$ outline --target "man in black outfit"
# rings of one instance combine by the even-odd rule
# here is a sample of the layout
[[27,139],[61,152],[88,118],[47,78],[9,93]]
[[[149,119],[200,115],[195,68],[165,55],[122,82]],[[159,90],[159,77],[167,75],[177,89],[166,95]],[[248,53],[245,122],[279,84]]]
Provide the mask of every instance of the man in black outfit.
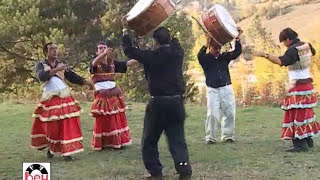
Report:
[[[235,140],[234,134],[235,122],[236,105],[229,71],[229,63],[240,55],[242,51],[242,49],[239,37],[243,31],[238,27],[239,34],[236,40],[235,46],[235,50],[231,52],[220,53],[221,49],[221,45],[215,43],[210,34],[207,35],[207,45],[201,48],[198,54],[198,58],[199,62],[203,69],[206,78],[207,92],[207,116],[205,125],[206,143],[208,144],[212,144],[217,142],[217,121],[221,120],[221,142],[234,142]],[[210,51],[211,52],[206,53],[208,46]]]
[[152,97],[149,99],[145,115],[142,142],[142,153],[144,164],[150,174],[150,178],[162,178],[162,165],[159,160],[158,142],[163,130],[166,134],[170,152],[174,160],[175,166],[176,169],[181,178],[187,178],[191,176],[192,172],[189,162],[189,158],[184,135],[184,128],[185,112],[183,96],[185,89],[183,79],[182,64],[184,53],[177,39],[172,38],[168,30],[163,27],[158,28],[153,34],[153,37],[159,46],[158,48],[152,51],[150,50],[142,50],[134,47],[127,32],[127,25],[126,18],[123,18],[123,30],[124,34],[123,39],[123,49],[125,54],[130,58],[135,59],[144,65],[146,77],[148,83],[149,91]]

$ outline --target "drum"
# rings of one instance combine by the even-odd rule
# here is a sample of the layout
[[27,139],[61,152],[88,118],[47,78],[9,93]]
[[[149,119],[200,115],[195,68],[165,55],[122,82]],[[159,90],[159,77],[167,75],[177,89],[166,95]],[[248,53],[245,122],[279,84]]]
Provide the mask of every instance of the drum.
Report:
[[170,0],[139,0],[135,5],[127,14],[127,19],[129,27],[135,31],[137,35],[142,36],[143,36],[155,29],[166,19],[174,12],[175,8],[175,4]]
[[239,35],[238,31],[237,26],[231,15],[228,12],[223,6],[216,4],[202,15],[202,20],[203,24],[207,30],[213,37],[214,43],[219,45],[223,45],[231,41]]

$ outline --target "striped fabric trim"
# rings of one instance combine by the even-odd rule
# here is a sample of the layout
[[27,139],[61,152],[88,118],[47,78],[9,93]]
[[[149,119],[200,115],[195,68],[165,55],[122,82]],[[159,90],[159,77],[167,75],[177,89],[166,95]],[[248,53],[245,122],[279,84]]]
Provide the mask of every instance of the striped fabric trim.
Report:
[[54,152],[50,150],[50,153],[56,155],[67,156],[71,156],[69,155],[75,154],[81,152],[85,151],[84,150],[84,148],[80,148],[82,149],[78,149],[70,152],[63,153],[59,152]]
[[[43,137],[47,139],[50,143],[56,144],[58,143],[65,144],[69,144],[75,142],[84,140],[83,139],[83,137],[76,138],[68,140],[54,140],[47,137],[46,135],[42,134],[37,134],[35,135],[31,135],[31,138],[39,138]],[[38,146],[37,147],[38,149]]]
[[122,108],[117,110],[109,111],[108,112],[103,110],[95,110],[97,109],[91,110],[90,114],[92,115],[95,114],[110,115],[116,114],[120,112],[125,112],[127,108],[126,106],[126,108]]
[[288,123],[283,123],[283,126],[281,127],[289,128],[293,126],[294,125],[300,126],[308,124],[315,121],[316,117],[311,118],[307,119],[302,122],[297,122],[299,121],[294,120],[294,122]]
[[96,137],[109,136],[115,135],[121,133],[122,133],[129,130],[129,128],[127,125],[126,127],[119,130],[115,130],[107,133],[108,132],[98,133],[93,132],[93,137],[96,138]]
[[78,102],[77,101],[73,101],[75,102],[65,103],[58,105],[47,107],[42,104],[40,104],[37,106],[42,108],[46,111],[48,111],[54,109],[58,109],[63,107],[72,106],[78,104]]
[[[302,139],[309,137],[318,137],[319,135],[317,131],[317,133],[311,132],[312,133],[307,133],[300,136],[301,135],[295,135],[294,139],[295,138]],[[280,139],[284,140],[291,140],[294,138],[286,136]]]
[[290,96],[301,95],[309,95],[314,93],[314,92],[313,88],[312,90],[304,91],[296,91],[288,93],[287,94],[286,96]]
[[301,109],[312,108],[317,106],[317,101],[316,103],[308,104],[292,104],[288,106],[283,106],[282,104],[281,109],[285,110],[294,109],[299,109],[299,108]]
[[41,121],[46,122],[56,120],[60,120],[70,118],[81,116],[79,115],[84,111],[82,110],[72,113],[59,116],[53,116],[46,118],[47,117],[43,117],[39,114],[33,114],[32,117],[37,118],[39,118]]
[[127,146],[132,144],[132,140],[130,140],[130,141],[126,143],[122,143],[121,145],[106,145],[102,147],[98,148],[96,148],[93,146],[91,147],[95,150],[100,150],[104,147],[120,148],[123,146]]

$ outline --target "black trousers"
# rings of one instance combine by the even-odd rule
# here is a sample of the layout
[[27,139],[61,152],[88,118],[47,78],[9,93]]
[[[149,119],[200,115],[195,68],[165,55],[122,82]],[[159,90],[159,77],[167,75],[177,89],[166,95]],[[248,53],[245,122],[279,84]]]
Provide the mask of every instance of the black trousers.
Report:
[[184,133],[184,129],[185,111],[183,97],[181,96],[162,96],[149,99],[148,106],[147,104],[146,111],[144,121],[144,125],[142,141],[142,151],[143,161],[145,166],[149,173],[153,176],[162,176],[162,165],[159,160],[158,143],[160,137],[163,131],[165,132],[170,152],[173,158],[177,172],[182,176],[191,176],[192,172],[191,167],[189,163],[189,158],[188,154],[187,145],[185,141]]

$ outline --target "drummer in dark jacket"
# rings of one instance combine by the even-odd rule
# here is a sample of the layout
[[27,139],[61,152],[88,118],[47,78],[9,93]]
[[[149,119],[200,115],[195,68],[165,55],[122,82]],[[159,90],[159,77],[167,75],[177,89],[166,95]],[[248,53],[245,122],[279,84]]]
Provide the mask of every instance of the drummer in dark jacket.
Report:
[[185,112],[183,96],[185,89],[183,79],[182,67],[184,52],[177,39],[172,38],[167,28],[161,27],[154,31],[153,36],[159,47],[153,51],[149,50],[143,50],[134,47],[127,32],[127,22],[125,16],[123,19],[123,30],[124,34],[123,39],[123,50],[127,57],[135,59],[144,65],[145,69],[146,77],[148,83],[149,91],[152,97],[149,99],[145,115],[142,142],[142,154],[144,165],[150,174],[149,177],[154,178],[162,177],[162,165],[159,160],[158,143],[160,137],[163,131],[164,131],[167,137],[170,152],[173,158],[177,172],[183,178],[191,176],[192,172],[189,160],[187,145],[185,141],[184,130]]
[[[221,45],[217,44],[214,40],[211,35],[207,35],[207,45],[201,48],[198,54],[198,58],[199,62],[203,68],[206,79],[207,91],[207,116],[205,126],[205,132],[206,136],[205,139],[207,144],[214,144],[217,140],[216,136],[217,128],[217,121],[221,118],[221,141],[226,142],[233,142],[235,139],[234,135],[235,119],[235,99],[232,86],[231,81],[229,70],[229,65],[230,61],[236,59],[241,54],[242,50],[240,40],[238,35],[235,44],[235,50],[231,52],[220,53],[221,49]],[[209,45],[210,51],[207,55],[206,52]],[[239,29],[239,35],[242,33],[243,32]]]

